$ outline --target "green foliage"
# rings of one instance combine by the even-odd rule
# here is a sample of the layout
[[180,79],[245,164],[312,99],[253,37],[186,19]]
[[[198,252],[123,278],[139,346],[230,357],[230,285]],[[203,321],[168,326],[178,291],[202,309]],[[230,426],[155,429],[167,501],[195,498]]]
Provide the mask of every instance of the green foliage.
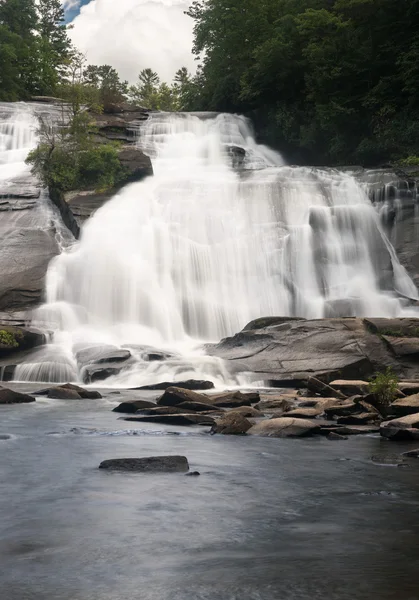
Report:
[[48,143],[42,143],[28,155],[27,162],[32,165],[32,172],[40,178],[46,186],[63,191],[78,189],[93,189],[99,191],[104,191],[117,185],[124,175],[123,169],[119,160],[117,146],[110,144],[96,145],[92,143],[82,146],[73,144],[74,139],[68,138],[64,142],[60,142],[52,149]]
[[385,372],[376,374],[374,378],[369,381],[369,392],[375,396],[380,412],[385,411],[388,407],[397,397],[398,383],[398,378],[394,373],[390,367],[388,367]]
[[19,347],[19,344],[14,334],[9,332],[5,330],[0,330],[0,344],[3,345],[13,348],[15,348]]
[[264,132],[264,137],[284,150],[290,158],[313,163],[374,163],[419,155],[419,102],[417,92],[419,84],[419,0],[318,0],[195,0],[187,13],[194,19],[194,51],[202,63],[190,89],[187,107],[204,110],[225,110],[249,113]]
[[419,156],[410,156],[406,158],[399,161],[398,162],[399,165],[402,166],[419,166]]
[[61,72],[69,52],[70,44],[67,34],[67,29],[64,23],[64,13],[60,0],[7,0],[0,3],[0,100],[14,100],[25,99],[35,94],[40,95],[53,94],[61,78]]

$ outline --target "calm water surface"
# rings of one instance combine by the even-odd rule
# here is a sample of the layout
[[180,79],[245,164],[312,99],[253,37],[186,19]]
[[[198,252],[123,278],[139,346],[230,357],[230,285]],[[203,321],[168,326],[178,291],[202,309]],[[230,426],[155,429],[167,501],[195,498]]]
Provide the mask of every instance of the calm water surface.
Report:
[[[419,461],[410,460],[404,468],[379,463],[378,456],[386,458],[407,448],[372,437],[353,438],[345,442],[330,442],[325,439],[287,440],[209,436],[204,429],[191,429],[131,423],[121,420],[110,409],[122,396],[109,396],[101,401],[63,401],[40,400],[35,405],[0,407],[0,434],[12,434],[12,439],[0,441],[0,599],[5,600],[261,600],[419,600]],[[198,479],[179,474],[155,475],[107,473],[96,469],[101,461],[112,457],[143,456],[160,454],[186,454],[192,469],[202,472]]]

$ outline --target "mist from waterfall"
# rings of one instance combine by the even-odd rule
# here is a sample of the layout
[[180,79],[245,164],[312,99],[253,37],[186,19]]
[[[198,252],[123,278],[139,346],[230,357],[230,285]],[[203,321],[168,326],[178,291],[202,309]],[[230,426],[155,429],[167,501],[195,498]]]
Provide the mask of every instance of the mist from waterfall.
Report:
[[[213,358],[196,355],[190,350],[204,341],[217,341],[240,330],[252,319],[272,315],[318,318],[330,316],[397,316],[410,313],[396,292],[417,299],[417,289],[398,260],[379,223],[379,218],[365,192],[352,176],[332,169],[288,167],[278,153],[257,144],[246,118],[230,115],[159,114],[151,117],[139,133],[139,144],[153,159],[154,177],[126,187],[102,208],[84,225],[80,242],[58,256],[50,266],[47,278],[47,304],[37,311],[36,320],[42,326],[55,331],[55,344],[60,347],[76,373],[74,349],[93,344],[134,347],[138,345],[172,349],[194,363],[186,374],[204,376]],[[140,384],[168,378],[168,364],[144,364],[138,356],[135,365],[115,379],[119,384]],[[210,367],[220,371],[217,376],[223,380],[222,366]]]

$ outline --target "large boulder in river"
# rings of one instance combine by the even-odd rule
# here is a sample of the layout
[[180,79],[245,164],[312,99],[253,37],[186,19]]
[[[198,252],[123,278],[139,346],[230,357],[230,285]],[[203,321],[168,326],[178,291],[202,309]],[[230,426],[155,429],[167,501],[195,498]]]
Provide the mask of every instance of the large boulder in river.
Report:
[[187,458],[183,456],[160,456],[158,457],[132,458],[117,458],[103,461],[99,466],[100,469],[106,469],[110,470],[149,473],[168,472],[189,472],[189,464]]
[[309,420],[297,418],[282,417],[261,421],[248,430],[248,435],[253,435],[265,437],[274,437],[278,438],[297,437],[307,436],[320,431],[319,425]]
[[0,387],[0,404],[11,404],[30,403],[35,402],[35,398],[27,394],[20,393],[10,389]]
[[51,388],[48,393],[47,397],[51,399],[72,400],[77,400],[82,398],[77,391],[71,389],[60,387]]
[[207,397],[191,390],[188,390],[176,387],[169,387],[161,397],[157,400],[157,404],[161,406],[175,406],[182,403],[188,402],[204,404],[207,402]]
[[215,434],[234,435],[244,435],[250,428],[251,430],[252,424],[244,416],[234,411],[226,414],[216,421],[211,430],[211,433]]
[[[338,379],[365,379],[389,366],[396,372],[410,377],[419,376],[419,363],[404,357],[402,364],[382,338],[375,319],[347,318],[337,318],[310,320],[280,317],[270,317],[257,320],[245,327],[243,331],[216,344],[205,346],[208,353],[228,361],[229,367],[236,372],[252,372],[264,381],[272,383],[277,387],[294,386],[305,386],[311,376],[326,383]],[[409,321],[409,328],[414,321],[419,331],[419,319],[391,319],[391,328],[405,321]]]

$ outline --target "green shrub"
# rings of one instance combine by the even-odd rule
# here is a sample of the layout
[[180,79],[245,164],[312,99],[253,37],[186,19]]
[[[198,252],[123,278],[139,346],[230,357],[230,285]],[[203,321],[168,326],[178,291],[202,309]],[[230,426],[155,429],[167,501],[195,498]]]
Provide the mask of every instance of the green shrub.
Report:
[[391,367],[388,367],[385,372],[376,374],[369,382],[369,392],[375,396],[376,404],[377,409],[384,414],[386,413],[389,406],[397,398],[398,384],[398,377],[393,371]]
[[121,180],[123,173],[123,169],[118,157],[118,153],[116,147],[111,144],[104,144],[102,145],[94,146],[84,151],[80,152],[78,170],[78,185],[83,188],[93,188],[102,191],[113,187]]
[[415,156],[413,155],[401,160],[400,160],[398,164],[401,166],[419,166],[419,156]]
[[32,173],[39,177],[46,187],[52,187],[64,191],[79,189],[93,189],[101,191],[114,187],[123,177],[124,171],[118,157],[118,145],[111,144],[96,145],[92,143],[74,144],[69,140],[52,147],[47,144],[41,144],[28,155],[27,162],[32,165]]
[[5,345],[14,348],[18,348],[19,344],[16,338],[13,333],[11,333],[5,330],[0,330],[0,343],[1,345]]

